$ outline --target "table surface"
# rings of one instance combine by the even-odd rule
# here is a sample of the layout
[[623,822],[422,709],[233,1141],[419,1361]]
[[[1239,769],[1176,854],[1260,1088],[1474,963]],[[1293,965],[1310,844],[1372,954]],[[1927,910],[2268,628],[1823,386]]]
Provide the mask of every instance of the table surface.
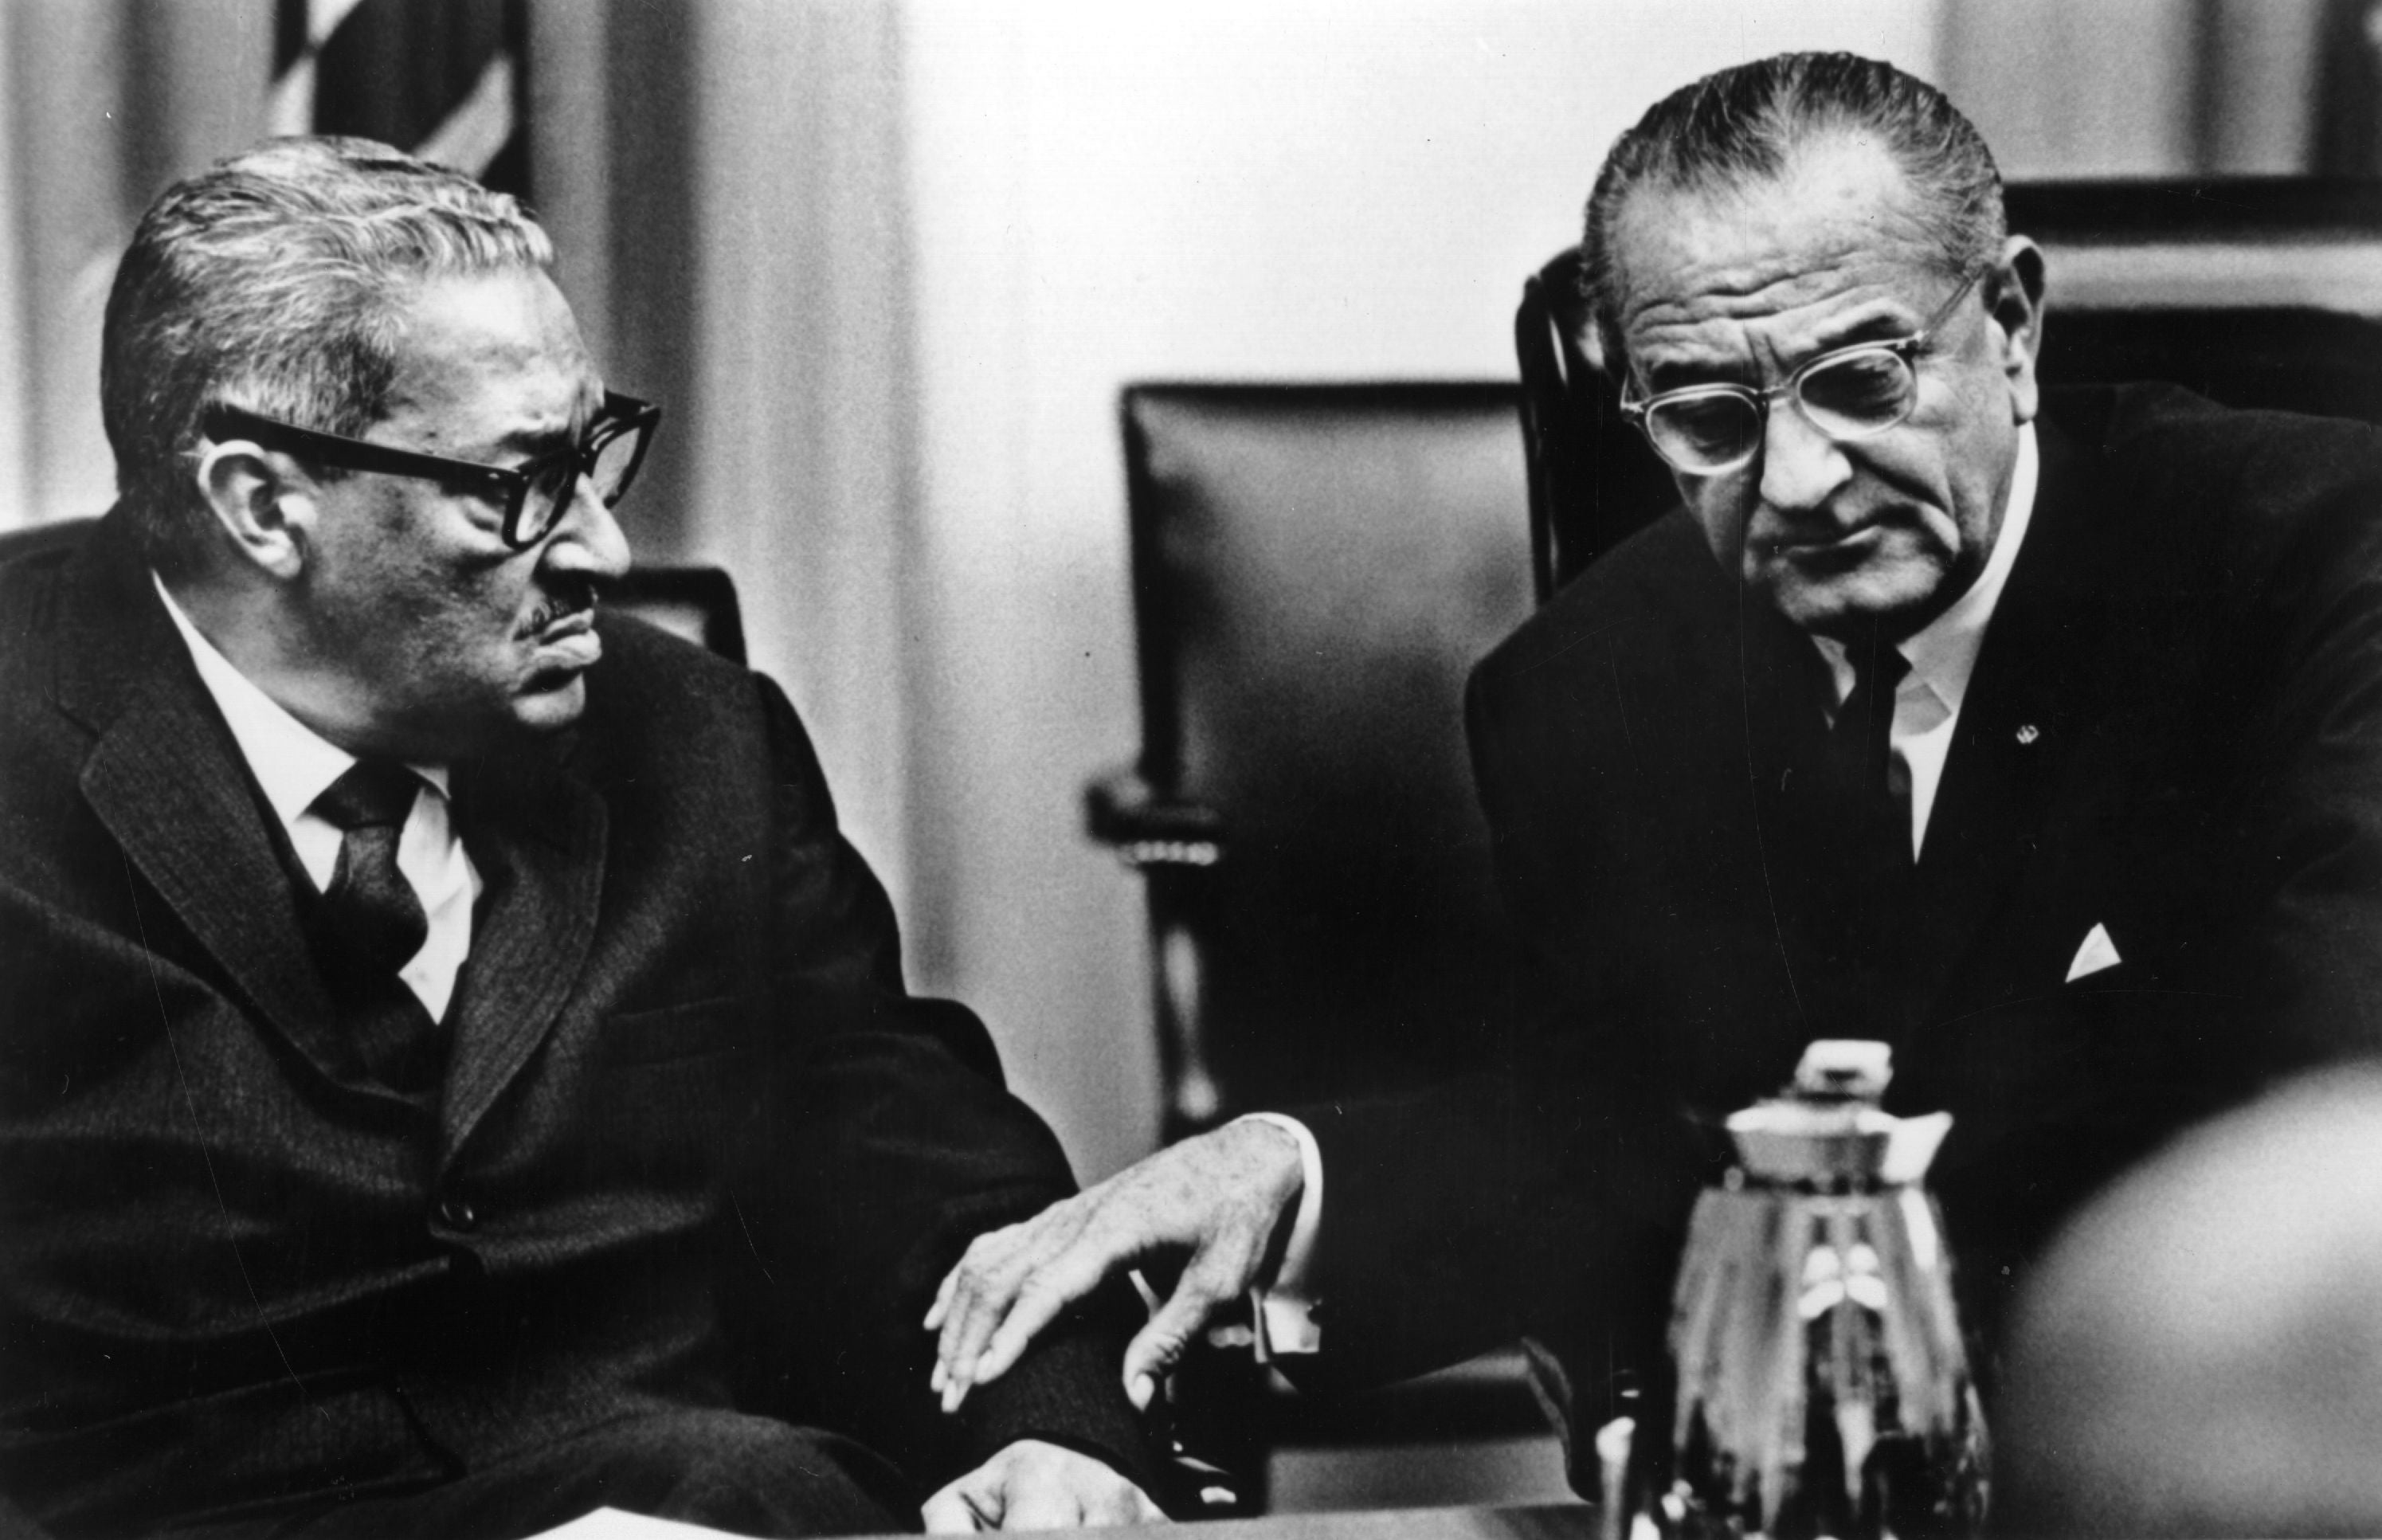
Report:
[[1202,1522],[1186,1532],[1199,1540],[1591,1540],[1595,1509],[1585,1503],[1509,1508],[1441,1508],[1287,1514],[1246,1520]]
[[[1148,1527],[1186,1528],[1185,1540],[1592,1540],[1594,1509],[1583,1503],[1507,1508],[1441,1508],[1299,1513],[1253,1519]],[[546,1533],[540,1540],[689,1540],[718,1532],[606,1509]],[[885,1536],[879,1540],[911,1540],[915,1537]]]

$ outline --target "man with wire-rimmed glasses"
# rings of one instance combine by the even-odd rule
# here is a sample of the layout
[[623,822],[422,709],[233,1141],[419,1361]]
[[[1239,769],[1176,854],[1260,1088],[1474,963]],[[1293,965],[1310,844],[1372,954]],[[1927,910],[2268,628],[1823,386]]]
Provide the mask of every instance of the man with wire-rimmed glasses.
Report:
[[630,558],[619,515],[662,413],[603,385],[555,281],[547,237],[510,199],[375,143],[293,139],[231,159],[168,190],[142,218],[105,317],[102,394],[122,497],[85,540],[0,565],[0,1519],[74,1534],[521,1535],[608,1507],[779,1535],[937,1528],[1045,1527],[1148,1518],[1138,1426],[1107,1365],[1124,1337],[1090,1313],[967,1427],[935,1415],[917,1318],[968,1238],[1072,1191],[1066,1163],[1041,1121],[1004,1091],[990,1041],[964,1007],[906,993],[887,897],[844,840],[802,726],[774,684],[601,607]]
[[[1401,1105],[1291,1108],[1184,1142],[1031,1222],[979,1239],[938,1297],[936,1385],[964,1407],[1078,1291],[1112,1268],[1181,1258],[1183,1274],[1123,1365],[1140,1395],[1220,1304],[1260,1288],[1259,1333],[1319,1380],[1379,1378],[1434,1366],[1526,1334],[1552,1349],[1584,1429],[1627,1407],[1621,1392],[1659,1383],[1669,1289],[1693,1192],[1716,1176],[1717,1120],[1785,1085],[1812,1038],[1878,1038],[1894,1046],[1890,1110],[1955,1115],[1934,1173],[1988,1383],[2004,1308],[2049,1232],[2099,1182],[2187,1122],[2289,1070],[2382,1045],[2382,437],[2360,425],[2229,411],[2166,386],[2039,390],[2046,265],[2033,242],[2006,231],[1998,172],[1976,129],[1933,87],[1872,60],[1803,54],[1725,69],[1662,101],[1615,145],[1588,204],[1583,281],[1622,407],[1671,466],[1682,507],[1598,561],[1478,668],[1467,698],[1473,758],[1509,912],[1532,956],[1544,1022],[1490,1072]],[[1316,1309],[1281,1309],[1289,1284]]]

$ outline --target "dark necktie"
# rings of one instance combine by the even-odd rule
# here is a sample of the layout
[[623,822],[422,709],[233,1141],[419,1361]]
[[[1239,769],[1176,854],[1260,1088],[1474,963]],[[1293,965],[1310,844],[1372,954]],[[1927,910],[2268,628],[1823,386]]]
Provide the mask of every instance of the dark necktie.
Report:
[[334,992],[350,1011],[359,1049],[372,1073],[393,1088],[411,1094],[424,1089],[437,1068],[439,1036],[436,1025],[398,972],[420,948],[428,933],[427,917],[418,897],[396,864],[399,836],[423,782],[411,771],[393,760],[360,760],[316,799],[312,809],[343,832],[338,859],[323,901],[325,951]]
[[1807,998],[1816,1031],[1834,1036],[1898,1039],[1903,1001],[1904,925],[1911,897],[1913,866],[1906,773],[1897,773],[1890,748],[1896,689],[1909,665],[1883,636],[1859,638],[1846,648],[1855,682],[1824,735],[1813,744],[1807,787],[1797,800],[1799,824],[1811,862],[1803,926],[1822,965]]
[[1910,666],[1897,648],[1874,635],[1846,649],[1855,684],[1840,707],[1830,734],[1830,757],[1848,819],[1859,831],[1860,868],[1873,873],[1887,873],[1911,866],[1911,836],[1907,770],[1897,765],[1891,751],[1891,732],[1896,708],[1896,690]]

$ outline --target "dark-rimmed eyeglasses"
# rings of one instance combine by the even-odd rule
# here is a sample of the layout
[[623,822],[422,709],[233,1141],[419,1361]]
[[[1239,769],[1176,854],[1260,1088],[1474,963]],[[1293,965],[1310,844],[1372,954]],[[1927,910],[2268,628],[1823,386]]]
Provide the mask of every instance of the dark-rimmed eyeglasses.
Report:
[[1916,406],[1919,383],[1914,360],[1983,275],[1972,272],[1914,335],[1899,339],[1859,343],[1823,353],[1799,365],[1781,385],[1765,389],[1726,383],[1689,386],[1633,401],[1626,392],[1619,410],[1643,431],[1658,453],[1677,471],[1701,476],[1723,474],[1750,462],[1762,446],[1772,401],[1790,399],[1807,421],[1834,442],[1855,440],[1885,432],[1907,420]]
[[435,480],[448,487],[484,497],[502,507],[501,538],[516,551],[534,545],[551,532],[571,503],[579,479],[584,476],[606,507],[616,506],[636,474],[662,412],[658,405],[608,391],[600,413],[576,446],[558,449],[509,468],[466,462],[313,430],[227,405],[212,405],[202,416],[202,431],[217,443],[245,437],[325,466]]

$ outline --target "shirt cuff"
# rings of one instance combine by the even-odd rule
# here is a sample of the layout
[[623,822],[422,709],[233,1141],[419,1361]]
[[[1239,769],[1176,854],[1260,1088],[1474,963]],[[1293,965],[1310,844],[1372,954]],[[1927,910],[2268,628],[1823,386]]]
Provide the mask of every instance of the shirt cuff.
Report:
[[1320,1151],[1311,1131],[1299,1120],[1274,1113],[1253,1113],[1238,1120],[1267,1123],[1291,1135],[1299,1144],[1303,1186],[1283,1255],[1271,1284],[1251,1288],[1251,1315],[1256,1330],[1255,1352],[1261,1362],[1281,1355],[1307,1355],[1320,1351],[1320,1328],[1312,1314],[1318,1302],[1308,1290],[1323,1196],[1323,1174]]

